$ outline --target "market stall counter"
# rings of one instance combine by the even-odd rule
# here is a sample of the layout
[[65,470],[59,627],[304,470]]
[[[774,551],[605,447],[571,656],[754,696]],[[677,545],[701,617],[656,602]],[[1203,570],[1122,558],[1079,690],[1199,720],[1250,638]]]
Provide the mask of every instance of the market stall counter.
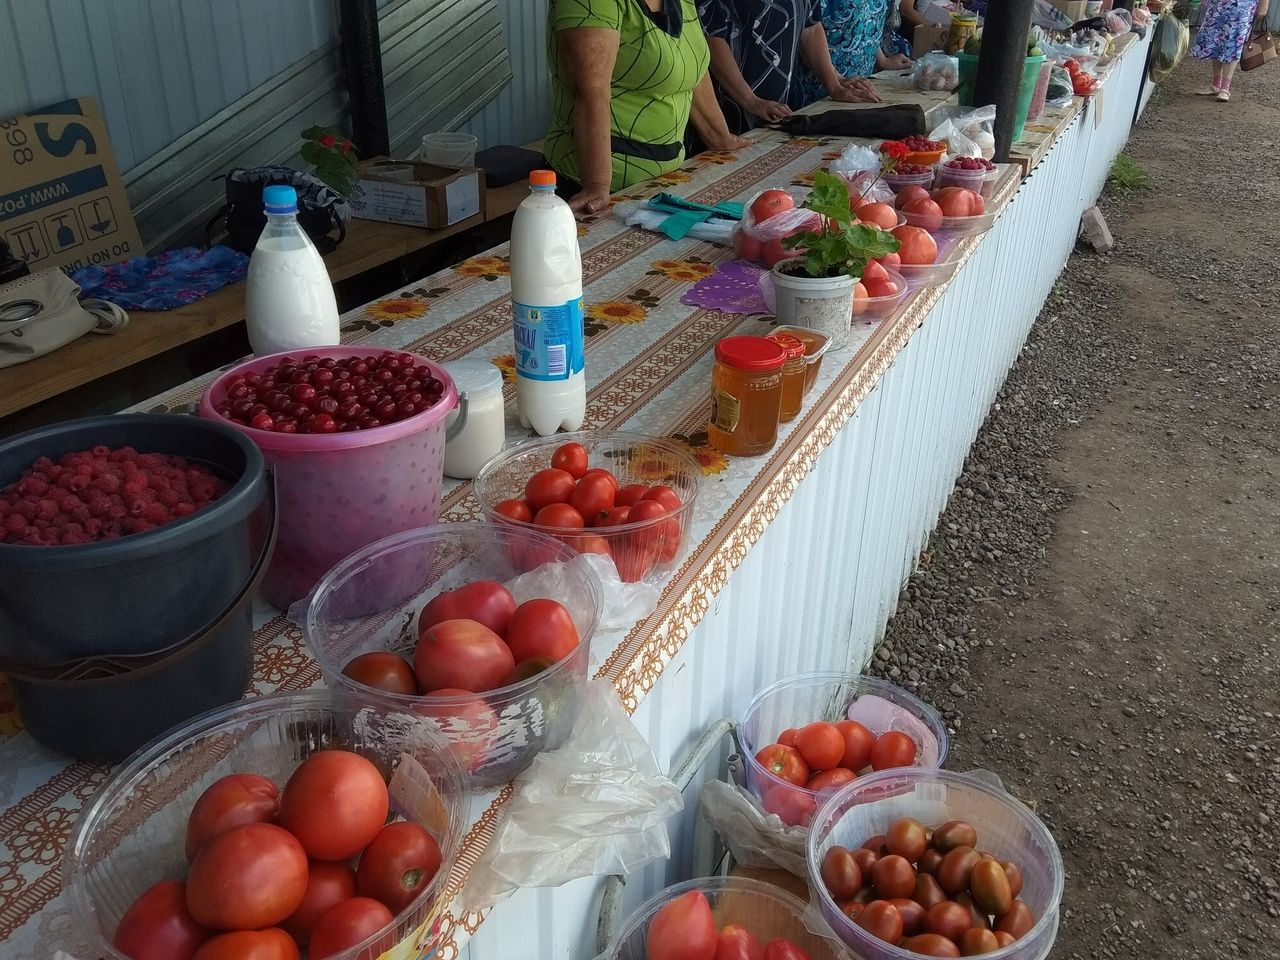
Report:
[[[608,214],[580,222],[586,306],[587,429],[661,436],[691,455],[703,474],[685,551],[659,586],[652,612],[629,628],[595,634],[588,673],[610,683],[664,769],[672,769],[711,721],[741,715],[754,693],[782,677],[817,670],[844,670],[866,663],[950,491],[970,444],[1074,243],[1079,215],[1102,185],[1090,177],[1124,145],[1133,111],[1119,101],[1139,93],[1137,81],[1123,84],[1095,128],[1076,114],[1025,180],[1011,167],[1003,171],[988,203],[995,220],[988,232],[954,241],[959,270],[947,282],[915,288],[886,318],[854,323],[847,346],[829,351],[798,417],[781,426],[776,447],[760,457],[728,458],[707,441],[713,346],[725,336],[769,332],[772,318],[689,302],[691,289],[733,256],[725,247],[691,238],[677,241],[627,226]],[[50,956],[50,944],[73,943],[76,935],[61,888],[60,863],[72,825],[110,776],[110,768],[55,756],[23,734],[8,696],[0,691],[0,941],[7,956]],[[346,315],[341,323],[345,345],[407,349],[440,363],[471,357],[495,365],[505,376],[509,445],[528,437],[511,416],[514,384],[508,251],[504,245]],[[591,957],[600,879],[586,878],[555,889],[523,889],[494,909],[494,923],[457,907],[457,896],[494,833],[511,788],[498,788],[474,798],[470,828],[446,885],[443,957]],[[800,139],[764,132],[737,153],[704,153],[662,178],[625,191],[620,202],[666,191],[707,204],[747,199],[766,187],[805,187],[846,145],[835,138]],[[306,690],[322,680],[300,632],[280,611],[258,605],[251,694]],[[627,883],[623,912],[688,873],[696,794],[690,790],[683,813],[671,823],[673,859],[647,866]],[[442,521],[480,520],[482,514],[470,483],[448,482],[440,496]],[[213,374],[139,406],[146,412],[191,413]],[[1126,61],[1144,62],[1145,41],[1129,48],[1113,76],[1134,79]]]

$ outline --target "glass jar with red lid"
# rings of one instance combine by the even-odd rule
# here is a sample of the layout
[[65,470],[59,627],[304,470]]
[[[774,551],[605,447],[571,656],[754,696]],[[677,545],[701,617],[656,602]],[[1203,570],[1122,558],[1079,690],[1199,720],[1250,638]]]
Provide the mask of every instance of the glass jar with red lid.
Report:
[[783,368],[782,392],[779,417],[781,423],[791,422],[799,413],[803,402],[806,368],[807,364],[805,359],[806,347],[803,341],[796,337],[788,334],[774,332],[768,338],[782,345],[787,355]]
[[776,441],[783,387],[783,369],[788,357],[783,345],[774,340],[759,336],[733,336],[722,340],[716,345],[712,377],[712,410],[708,433],[712,446],[730,456],[753,456],[769,451]]

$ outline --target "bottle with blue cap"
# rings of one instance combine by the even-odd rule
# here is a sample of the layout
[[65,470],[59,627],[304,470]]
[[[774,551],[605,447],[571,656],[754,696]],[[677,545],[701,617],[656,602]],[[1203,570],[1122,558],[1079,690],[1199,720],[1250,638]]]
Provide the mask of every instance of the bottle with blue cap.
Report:
[[322,257],[297,220],[297,196],[294,187],[286,185],[270,185],[262,191],[267,222],[251,256],[246,283],[246,318],[249,342],[258,356],[305,348],[338,345],[340,338],[338,312],[332,284]]

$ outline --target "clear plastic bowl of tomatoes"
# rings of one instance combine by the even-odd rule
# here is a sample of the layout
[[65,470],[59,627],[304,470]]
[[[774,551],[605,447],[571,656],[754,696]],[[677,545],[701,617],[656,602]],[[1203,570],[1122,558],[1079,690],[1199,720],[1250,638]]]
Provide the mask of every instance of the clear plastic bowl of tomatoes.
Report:
[[[665,889],[642,904],[622,924],[598,960],[672,960],[678,958],[729,956],[753,957],[762,955],[769,960],[843,960],[847,955],[839,943],[810,931],[804,921],[807,904],[778,886],[745,877],[710,877],[687,881]],[[723,953],[717,954],[717,943],[725,943]]]
[[854,317],[869,325],[893,315],[910,291],[906,279],[896,269],[882,268],[888,282],[877,282],[875,286],[865,288],[876,291],[876,295],[872,295],[865,298],[856,298],[854,304]]
[[[495,457],[484,466],[474,481],[473,492],[487,520],[550,535],[580,552],[610,556],[622,582],[662,583],[685,552],[702,475],[701,466],[686,446],[672,440],[622,432],[600,433],[580,432],[530,440]],[[548,473],[560,467],[569,467],[562,477]]]
[[[397,709],[432,717],[479,789],[504,784],[526,768],[541,751],[562,745],[577,716],[589,662],[590,641],[598,625],[603,596],[599,578],[575,550],[539,532],[489,524],[449,523],[395,534],[356,552],[325,575],[310,596],[290,609],[328,685]],[[514,664],[507,679],[494,680],[487,665],[471,660],[475,676],[461,675],[444,685],[450,693],[423,693],[412,682],[424,608],[441,595],[478,582],[506,585],[519,603],[533,599],[552,599],[568,612],[578,642],[560,658],[530,656]],[[408,686],[372,686],[346,672],[357,656],[390,652],[410,679]]]
[[[1025,905],[1015,923],[1000,923],[1001,916],[986,916],[985,923],[1015,931],[1014,942],[977,955],[993,960],[1041,960],[1048,956],[1056,936],[1064,878],[1063,860],[1051,832],[1025,805],[997,787],[973,776],[939,769],[910,768],[883,771],[855,781],[829,797],[813,819],[807,840],[807,873],[818,904],[829,925],[854,954],[864,960],[913,960],[922,954],[884,941],[874,922],[861,924],[850,918],[830,892],[822,870],[828,852],[837,845],[855,851],[864,844],[884,839],[895,823],[910,817],[929,831],[960,820],[976,831],[976,851],[990,854],[997,862],[1017,865],[1020,880],[1010,894]],[[969,892],[955,893],[964,883],[948,881],[944,873],[958,874],[944,863],[931,868],[945,896],[975,899]],[[873,879],[870,885],[863,879],[861,894],[843,904],[859,918],[868,908],[867,897],[882,899]],[[929,871],[914,869],[924,862],[919,860],[912,869],[916,880]],[[926,954],[934,956],[960,956],[958,952]],[[849,907],[862,899],[864,907]]]
[[[747,787],[767,812],[775,814],[790,826],[807,825],[826,794],[865,775],[871,765],[906,760],[907,764],[930,768],[942,766],[948,752],[948,737],[942,719],[931,706],[898,686],[875,677],[838,673],[810,673],[781,680],[762,690],[749,705],[737,730],[744,757]],[[845,755],[831,763],[789,742],[788,732],[801,734],[808,725],[843,725],[850,720],[865,731],[846,730],[850,743],[846,753],[853,768],[845,767]],[[801,755],[798,767],[791,752],[782,757],[761,756],[763,751],[781,745]],[[873,739],[855,750],[852,744],[854,736],[869,736]],[[871,752],[881,738],[886,742],[875,755]]]
[[[351,751],[370,761],[389,788],[391,813],[428,831],[438,845],[441,863],[428,883],[388,922],[360,942],[331,955],[331,960],[353,960],[380,955],[387,945],[412,940],[437,948],[448,931],[433,928],[446,904],[443,895],[469,823],[469,792],[466,774],[429,719],[413,713],[383,708],[334,692],[312,691],[261,697],[207,713],[150,744],[117,769],[81,817],[64,857],[64,881],[69,893],[71,917],[65,949],[73,956],[130,960],[115,944],[122,920],[132,904],[159,882],[189,880],[199,858],[188,864],[188,823],[197,800],[217,781],[234,773],[263,776],[288,793],[287,781],[306,760],[327,752]],[[253,909],[270,909],[269,898],[282,896],[280,886],[266,884],[228,892]],[[314,821],[328,836],[339,837],[339,807],[322,803]],[[291,880],[275,868],[266,872],[286,886]],[[154,941],[162,956],[170,941]],[[151,920],[163,921],[168,914],[151,913]]]
[[912,264],[902,263],[895,268],[904,278],[917,287],[940,285],[950,280],[958,270],[963,260],[963,251],[956,238],[948,236],[940,236],[936,238],[937,254],[934,262],[927,264]]

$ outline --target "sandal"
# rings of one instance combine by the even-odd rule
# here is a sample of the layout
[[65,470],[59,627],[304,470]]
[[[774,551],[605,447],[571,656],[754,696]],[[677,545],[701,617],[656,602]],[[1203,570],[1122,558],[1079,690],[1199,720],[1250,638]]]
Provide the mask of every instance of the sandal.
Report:
[[1217,92],[1216,99],[1219,102],[1226,102],[1230,101],[1230,91],[1227,89],[1221,89]]

